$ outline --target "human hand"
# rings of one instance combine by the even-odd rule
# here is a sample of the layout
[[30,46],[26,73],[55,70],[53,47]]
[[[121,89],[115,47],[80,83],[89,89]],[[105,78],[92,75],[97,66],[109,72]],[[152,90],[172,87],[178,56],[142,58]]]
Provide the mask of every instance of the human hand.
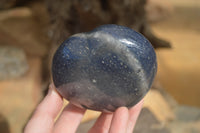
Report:
[[[58,94],[53,85],[50,85],[50,87],[49,91],[47,95],[43,100],[37,107],[33,115],[27,124],[25,128],[24,133],[75,133],[86,110],[87,109],[82,109],[77,107],[70,103],[65,107],[57,121],[55,122],[56,117],[60,111],[63,105],[63,101],[62,97]],[[126,107],[121,107],[117,109],[114,113],[101,113],[101,114],[93,126],[89,131],[89,133],[132,133],[134,127],[137,119],[141,110],[143,104],[143,100],[141,100],[138,104],[128,110]]]

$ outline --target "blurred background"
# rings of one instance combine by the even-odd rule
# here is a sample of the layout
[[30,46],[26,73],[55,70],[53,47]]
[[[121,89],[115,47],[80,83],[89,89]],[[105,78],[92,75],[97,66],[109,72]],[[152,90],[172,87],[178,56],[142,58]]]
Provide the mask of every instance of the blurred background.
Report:
[[[145,97],[144,107],[137,123],[134,133],[200,133],[200,0],[147,0],[143,7],[145,12],[145,24],[147,23],[153,35],[165,41],[164,46],[157,47],[156,41],[152,41],[157,53],[158,66],[158,70],[156,78],[151,90]],[[27,1],[25,0],[1,0],[0,3],[0,133],[21,133],[32,112],[36,106],[44,96],[49,82],[50,76],[49,72],[51,55],[56,47],[53,43],[59,43],[63,34],[69,35],[81,31],[87,30],[80,27],[70,30],[65,29],[61,32],[63,27],[58,27],[59,23],[53,19],[59,19],[59,17],[52,13],[55,9],[51,0],[42,1],[36,0]],[[91,126],[100,113],[88,110],[83,119],[82,123],[77,132],[83,133],[87,131]],[[112,18],[113,23],[123,24],[123,21],[118,21]],[[92,28],[94,24],[90,20],[88,29]],[[144,33],[151,41],[150,37],[139,29],[137,31]],[[80,8],[76,6],[79,12],[82,12]],[[73,26],[76,21],[70,21]],[[102,8],[107,10],[105,4]],[[89,9],[86,5],[84,11]],[[86,14],[82,14],[83,16],[90,17]],[[120,10],[118,10],[117,14],[120,14]],[[70,8],[69,12],[74,11]],[[132,28],[137,27],[133,24]],[[80,7],[85,7],[82,4]],[[71,16],[66,16],[70,19]],[[108,23],[106,21],[102,23]],[[54,29],[60,29],[59,31]],[[107,17],[105,13],[105,18]],[[171,46],[167,43],[169,42]]]

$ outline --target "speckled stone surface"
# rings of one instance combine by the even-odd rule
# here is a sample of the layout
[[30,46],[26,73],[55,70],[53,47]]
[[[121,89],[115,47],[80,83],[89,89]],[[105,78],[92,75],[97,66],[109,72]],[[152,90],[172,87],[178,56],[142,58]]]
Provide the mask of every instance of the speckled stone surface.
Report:
[[129,28],[117,25],[105,25],[98,27],[91,32],[76,34],[65,40],[57,50],[53,58],[52,69],[53,82],[61,95],[75,105],[89,109],[101,111],[114,111],[121,106],[132,107],[141,100],[151,87],[154,78],[157,70],[156,54],[152,46],[148,40],[140,34]]

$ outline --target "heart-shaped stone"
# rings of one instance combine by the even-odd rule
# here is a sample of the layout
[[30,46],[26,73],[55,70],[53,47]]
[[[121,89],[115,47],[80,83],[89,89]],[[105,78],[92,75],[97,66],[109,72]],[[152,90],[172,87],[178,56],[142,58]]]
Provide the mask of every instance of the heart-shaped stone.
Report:
[[118,107],[125,106],[129,108],[133,106],[143,98],[150,88],[154,79],[157,69],[157,64],[155,51],[149,41],[141,34],[127,27],[112,24],[110,25],[104,25],[97,28],[90,32],[76,34],[70,37],[62,43],[55,53],[54,58],[53,56],[52,71],[53,81],[59,93],[66,99],[77,106],[100,111],[115,111]]

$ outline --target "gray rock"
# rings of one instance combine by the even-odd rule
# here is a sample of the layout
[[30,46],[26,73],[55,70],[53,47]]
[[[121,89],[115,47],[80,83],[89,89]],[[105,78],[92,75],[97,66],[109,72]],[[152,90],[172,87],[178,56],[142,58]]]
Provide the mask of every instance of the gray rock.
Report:
[[186,122],[178,121],[175,121],[171,122],[168,126],[169,131],[170,129],[170,133],[200,133],[200,121],[198,122]]
[[147,108],[143,108],[138,119],[133,133],[170,133],[168,129],[161,123],[160,123],[152,112]]
[[168,128],[171,132],[172,133],[200,133],[200,108],[184,105],[181,105],[177,106],[174,110],[176,117],[176,119],[175,120],[170,122],[167,126]]
[[7,46],[0,46],[0,80],[4,80],[8,79],[15,78],[19,77],[26,73],[28,69],[28,64],[26,58],[26,56],[23,50],[19,48],[15,47]]
[[176,119],[180,121],[186,121],[184,122],[195,121],[200,120],[200,108],[194,107],[183,105],[181,106],[177,106],[179,107],[175,108],[175,113],[177,118]]

